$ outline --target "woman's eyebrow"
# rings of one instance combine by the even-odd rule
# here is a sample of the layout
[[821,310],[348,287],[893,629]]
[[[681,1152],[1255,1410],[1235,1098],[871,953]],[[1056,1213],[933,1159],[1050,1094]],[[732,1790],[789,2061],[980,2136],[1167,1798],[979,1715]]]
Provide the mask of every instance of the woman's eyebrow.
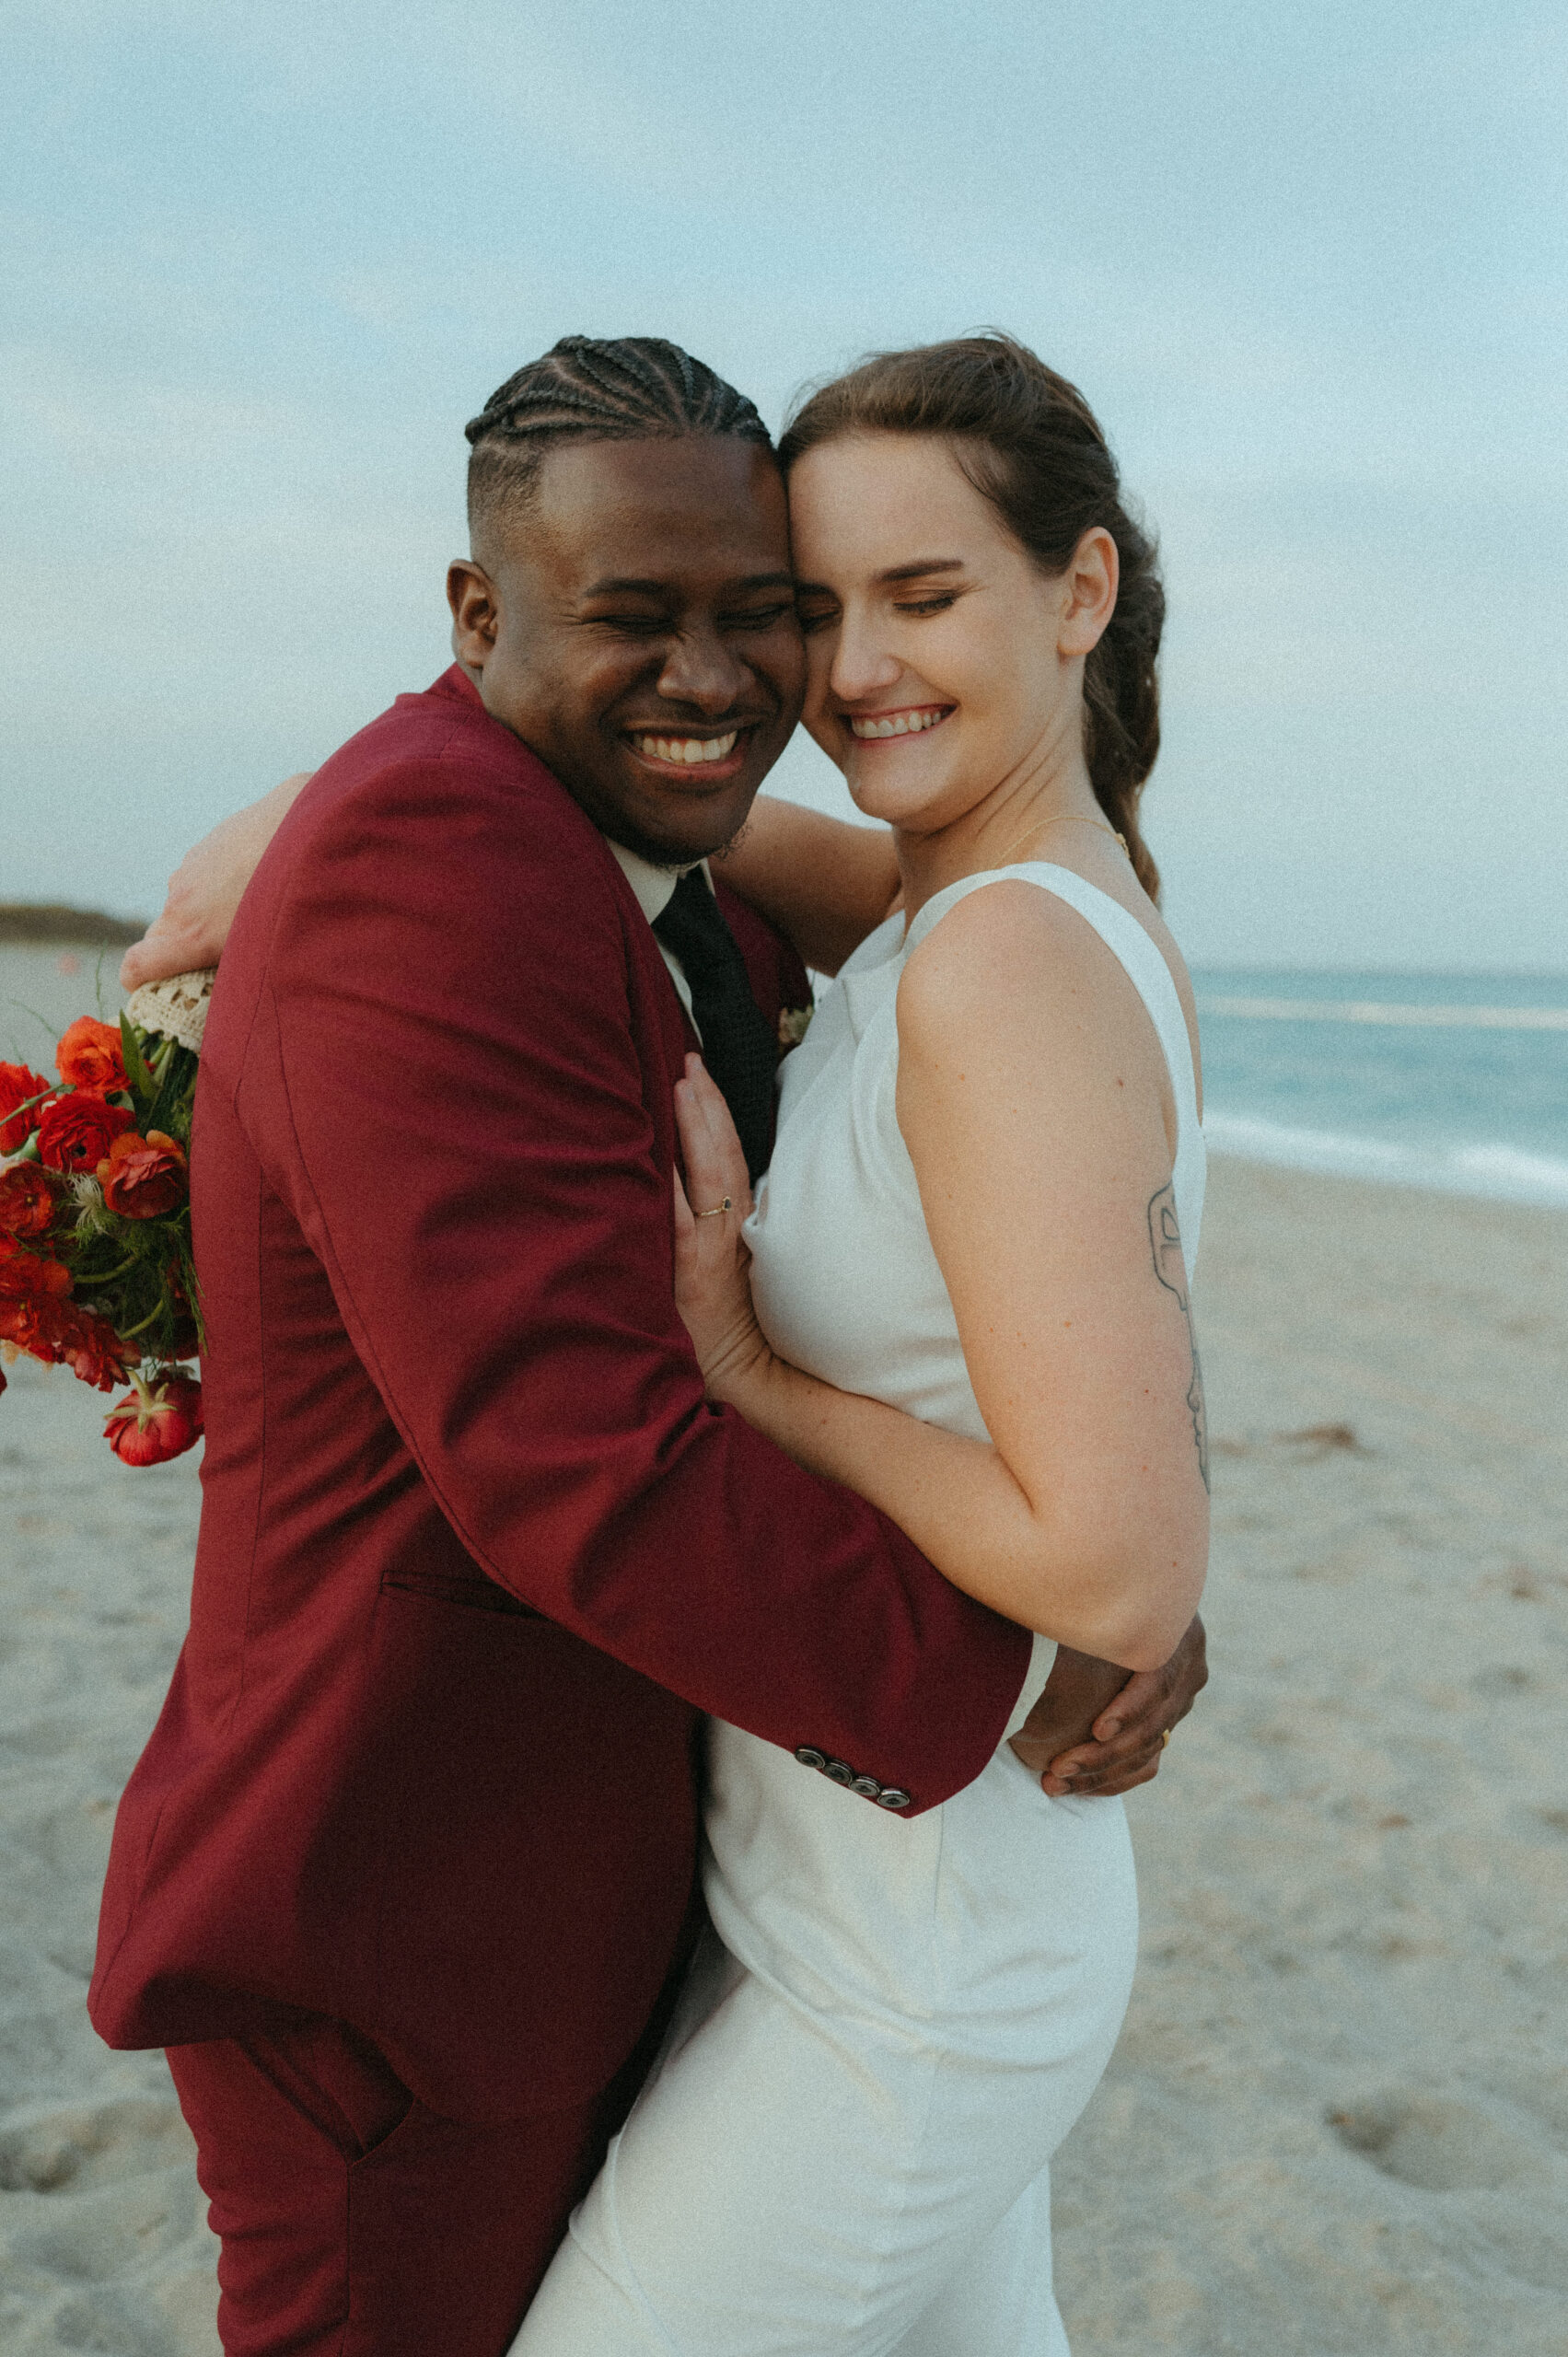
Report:
[[962,569],[965,562],[960,556],[938,559],[923,559],[888,569],[875,576],[879,583],[892,584]]
[[[917,560],[879,573],[874,577],[878,584],[895,584],[963,569],[966,561],[958,557]],[[797,579],[795,586],[798,597],[830,597],[836,594],[829,585]]]

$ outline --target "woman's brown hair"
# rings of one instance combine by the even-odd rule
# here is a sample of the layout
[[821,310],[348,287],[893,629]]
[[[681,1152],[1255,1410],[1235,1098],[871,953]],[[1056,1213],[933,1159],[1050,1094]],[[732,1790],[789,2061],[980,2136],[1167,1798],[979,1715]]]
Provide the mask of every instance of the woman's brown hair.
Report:
[[1120,557],[1120,585],[1113,617],[1085,665],[1085,754],[1095,795],[1110,824],[1125,838],[1142,886],[1157,899],[1159,874],[1138,830],[1139,799],[1160,748],[1157,658],[1166,609],[1156,545],[1122,505],[1118,469],[1100,427],[1080,392],[1020,343],[996,330],[970,337],[870,357],[846,375],[814,390],[792,417],[778,447],[785,470],[808,450],[848,434],[876,432],[941,436],[951,442],[965,473],[1025,551],[1049,575],[1064,572],[1084,532],[1098,527],[1111,534]]

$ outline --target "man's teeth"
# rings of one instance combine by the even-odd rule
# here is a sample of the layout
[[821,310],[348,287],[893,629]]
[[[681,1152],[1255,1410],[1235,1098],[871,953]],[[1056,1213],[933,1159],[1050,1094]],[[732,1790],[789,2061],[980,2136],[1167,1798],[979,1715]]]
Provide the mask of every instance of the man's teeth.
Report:
[[713,739],[672,738],[645,735],[634,735],[633,741],[639,752],[646,759],[690,765],[716,762],[728,758],[737,744],[738,734],[738,730]]
[[947,708],[937,707],[865,718],[851,717],[850,724],[853,735],[861,739],[885,737],[928,730],[945,717]]

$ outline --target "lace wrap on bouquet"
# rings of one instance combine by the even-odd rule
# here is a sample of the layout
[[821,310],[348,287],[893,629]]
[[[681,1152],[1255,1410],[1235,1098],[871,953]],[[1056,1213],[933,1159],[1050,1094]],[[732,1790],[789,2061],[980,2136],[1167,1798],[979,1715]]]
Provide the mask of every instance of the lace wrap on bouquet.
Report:
[[145,1031],[172,1039],[195,1053],[200,1053],[215,970],[208,969],[184,972],[138,988],[128,1000],[126,1011],[132,1022]]

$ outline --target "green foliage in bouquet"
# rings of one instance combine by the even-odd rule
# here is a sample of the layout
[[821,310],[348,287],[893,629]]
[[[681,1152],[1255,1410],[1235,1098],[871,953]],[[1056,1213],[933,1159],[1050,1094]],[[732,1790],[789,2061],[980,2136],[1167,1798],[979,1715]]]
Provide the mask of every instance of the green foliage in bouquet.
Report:
[[112,1326],[129,1356],[168,1364],[193,1357],[203,1344],[200,1297],[191,1244],[188,1168],[197,1055],[175,1040],[145,1036],[122,1015],[122,1058],[134,1127],[110,1144],[106,1174],[73,1180],[77,1213],[61,1254],[70,1271],[75,1296]]
[[69,1364],[79,1377],[106,1391],[129,1376],[134,1388],[110,1418],[106,1434],[124,1460],[142,1465],[191,1446],[201,1431],[200,1386],[180,1367],[203,1344],[200,1294],[192,1250],[188,1173],[198,1051],[209,976],[140,992],[116,1027],[84,1016],[60,1039],[55,1084],[20,1065],[0,1063],[0,1341],[45,1363]]

